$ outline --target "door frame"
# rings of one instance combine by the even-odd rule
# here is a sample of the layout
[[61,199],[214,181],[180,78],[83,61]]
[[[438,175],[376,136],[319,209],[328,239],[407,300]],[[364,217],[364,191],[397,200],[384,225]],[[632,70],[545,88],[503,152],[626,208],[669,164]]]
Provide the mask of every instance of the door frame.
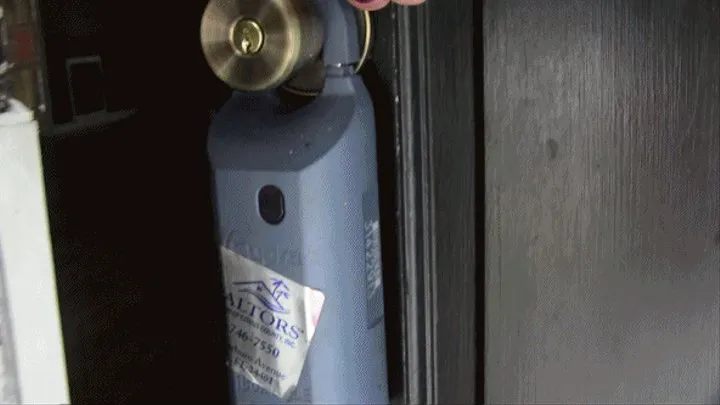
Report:
[[469,0],[429,0],[421,7],[393,7],[396,98],[395,106],[397,190],[401,304],[402,308],[404,397],[407,404],[474,404],[483,395],[478,376],[479,332],[477,291],[481,291],[483,282],[476,257],[476,221],[483,216],[476,215],[477,166],[478,146],[483,143],[476,139],[474,68],[475,55],[473,21],[474,2]]

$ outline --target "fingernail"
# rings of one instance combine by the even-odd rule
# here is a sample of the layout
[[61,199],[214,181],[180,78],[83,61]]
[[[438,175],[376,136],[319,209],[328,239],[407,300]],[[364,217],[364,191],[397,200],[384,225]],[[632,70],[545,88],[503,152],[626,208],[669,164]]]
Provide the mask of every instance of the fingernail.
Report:
[[352,4],[362,9],[371,11],[378,10],[386,6],[391,0],[349,0],[351,4]]

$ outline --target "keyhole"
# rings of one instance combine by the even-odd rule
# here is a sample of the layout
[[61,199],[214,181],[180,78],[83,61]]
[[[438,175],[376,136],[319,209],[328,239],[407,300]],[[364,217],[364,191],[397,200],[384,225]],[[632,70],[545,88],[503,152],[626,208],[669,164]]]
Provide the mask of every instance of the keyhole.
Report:
[[249,33],[245,30],[243,32],[243,38],[241,41],[241,49],[244,54],[248,54],[249,53],[251,49],[252,43],[247,37]]
[[256,21],[249,19],[242,19],[236,22],[232,33],[235,50],[239,55],[248,56],[258,53],[262,47],[264,40],[264,33],[261,27]]

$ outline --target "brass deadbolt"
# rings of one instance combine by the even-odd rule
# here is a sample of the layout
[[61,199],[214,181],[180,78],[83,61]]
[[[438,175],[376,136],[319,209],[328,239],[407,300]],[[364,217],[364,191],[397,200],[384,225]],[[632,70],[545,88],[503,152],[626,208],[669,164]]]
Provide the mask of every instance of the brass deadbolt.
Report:
[[241,56],[250,56],[256,54],[262,49],[265,39],[265,34],[262,28],[258,22],[249,18],[240,18],[234,23],[230,33],[231,37],[231,42],[236,53]]

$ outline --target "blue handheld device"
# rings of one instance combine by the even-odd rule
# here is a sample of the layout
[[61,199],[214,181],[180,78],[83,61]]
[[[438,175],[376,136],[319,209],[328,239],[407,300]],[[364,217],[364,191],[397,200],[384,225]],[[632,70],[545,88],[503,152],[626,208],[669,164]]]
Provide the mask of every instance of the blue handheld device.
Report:
[[324,40],[321,58],[325,66],[324,88],[312,102],[298,109],[288,108],[274,89],[234,93],[210,124],[208,147],[213,171],[216,219],[223,265],[229,330],[228,363],[235,404],[388,404],[383,294],[380,258],[378,194],[374,113],[369,93],[353,67],[360,59],[356,10],[344,0],[305,0],[303,5],[317,9]]

